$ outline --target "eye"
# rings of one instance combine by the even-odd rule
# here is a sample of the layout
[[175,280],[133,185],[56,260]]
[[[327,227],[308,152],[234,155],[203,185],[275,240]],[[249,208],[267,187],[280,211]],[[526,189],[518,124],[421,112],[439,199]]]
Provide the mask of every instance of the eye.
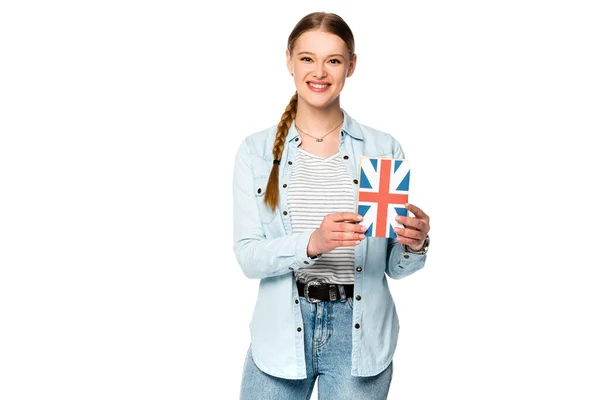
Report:
[[312,61],[310,57],[303,57],[299,60],[304,61],[308,61],[306,62]]
[[341,61],[337,59],[331,59],[330,62],[336,64],[341,64]]

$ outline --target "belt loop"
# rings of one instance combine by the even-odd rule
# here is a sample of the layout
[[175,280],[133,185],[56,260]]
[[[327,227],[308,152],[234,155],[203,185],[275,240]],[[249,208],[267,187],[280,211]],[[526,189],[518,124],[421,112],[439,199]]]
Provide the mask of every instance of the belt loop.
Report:
[[346,298],[345,289],[343,284],[339,284],[338,287],[339,292],[340,294],[340,298],[341,302],[346,302]]
[[329,295],[330,301],[336,301],[337,299],[337,294],[336,285],[332,284],[330,284],[329,287]]

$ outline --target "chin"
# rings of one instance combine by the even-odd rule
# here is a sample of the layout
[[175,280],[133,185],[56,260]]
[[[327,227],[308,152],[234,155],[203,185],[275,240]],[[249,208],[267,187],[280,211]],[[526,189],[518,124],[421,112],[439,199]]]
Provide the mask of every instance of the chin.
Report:
[[299,91],[299,95],[307,105],[317,108],[326,108],[335,103],[335,100],[338,98],[339,94],[337,94],[334,96],[322,96],[316,95],[312,92],[306,93],[300,93]]

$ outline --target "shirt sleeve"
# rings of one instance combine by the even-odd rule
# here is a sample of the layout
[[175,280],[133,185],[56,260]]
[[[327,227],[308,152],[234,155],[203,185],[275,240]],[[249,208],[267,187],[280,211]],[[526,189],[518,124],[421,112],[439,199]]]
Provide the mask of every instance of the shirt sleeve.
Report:
[[251,155],[249,151],[245,140],[238,150],[235,160],[233,182],[234,251],[238,262],[242,270],[247,277],[260,279],[273,276],[282,275],[314,264],[317,258],[310,258],[307,254],[308,244],[312,231],[296,233],[273,238],[268,238],[261,220],[259,206],[254,190],[254,175],[252,169]]
[[[386,274],[391,278],[396,279],[400,279],[409,275],[423,268],[427,257],[426,254],[416,254],[407,252],[404,245],[392,238],[388,238],[388,244],[386,266]],[[403,151],[399,143],[393,138],[393,144],[394,148],[393,153],[393,158],[403,159],[404,155]]]
[[416,254],[405,251],[405,246],[395,241],[395,239],[388,239],[388,251],[386,269],[386,274],[394,279],[400,279],[409,275],[423,268],[424,267],[427,255],[425,254]]

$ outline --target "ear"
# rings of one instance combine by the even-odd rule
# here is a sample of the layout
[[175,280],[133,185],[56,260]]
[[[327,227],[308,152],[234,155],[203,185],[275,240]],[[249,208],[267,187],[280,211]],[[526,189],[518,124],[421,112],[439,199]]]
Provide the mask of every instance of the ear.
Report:
[[290,53],[288,48],[286,51],[286,59],[288,71],[291,74],[293,74],[292,61]]
[[355,53],[352,58],[352,60],[349,66],[348,71],[346,77],[350,77],[354,73],[355,67],[356,69],[357,56]]

